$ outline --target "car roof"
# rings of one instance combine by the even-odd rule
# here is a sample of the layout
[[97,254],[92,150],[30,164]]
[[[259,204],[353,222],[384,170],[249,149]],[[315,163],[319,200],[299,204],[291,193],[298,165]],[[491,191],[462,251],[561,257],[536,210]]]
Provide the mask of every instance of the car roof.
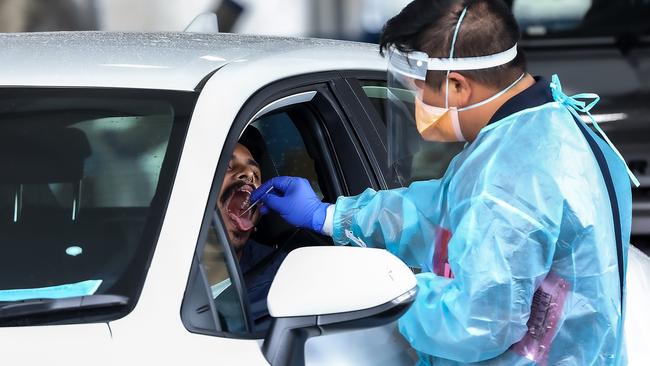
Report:
[[[378,54],[376,45],[352,42],[317,39],[272,37],[250,35],[183,33],[54,32],[50,33],[26,33],[0,34],[2,49],[0,53],[0,86],[69,87],[113,87],[193,91],[211,73],[233,62],[254,64],[257,59],[274,58],[279,63],[302,62],[313,65],[312,72],[345,69],[385,70],[386,62]],[[274,72],[267,69],[262,72]]]

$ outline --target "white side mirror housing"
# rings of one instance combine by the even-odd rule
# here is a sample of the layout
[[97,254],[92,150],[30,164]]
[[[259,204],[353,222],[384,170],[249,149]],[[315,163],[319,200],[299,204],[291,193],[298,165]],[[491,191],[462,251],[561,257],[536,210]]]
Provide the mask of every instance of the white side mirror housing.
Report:
[[267,301],[270,315],[277,318],[344,313],[369,309],[389,302],[407,293],[417,286],[415,277],[409,268],[396,257],[385,250],[353,247],[304,247],[292,251],[283,262],[271,286]]
[[267,298],[269,312],[273,318],[269,331],[262,348],[264,355],[271,365],[304,365],[304,345],[309,338],[332,332],[363,329],[381,326],[395,321],[405,313],[414,301],[417,291],[417,282],[414,275],[406,265],[386,250],[350,247],[305,247],[294,250],[287,256],[276,275]]

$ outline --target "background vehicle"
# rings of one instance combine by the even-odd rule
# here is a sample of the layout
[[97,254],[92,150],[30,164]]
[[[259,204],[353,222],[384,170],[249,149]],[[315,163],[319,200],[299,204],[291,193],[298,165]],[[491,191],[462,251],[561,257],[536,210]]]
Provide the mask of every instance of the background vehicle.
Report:
[[[387,63],[377,55],[376,46],[336,41],[181,33],[39,33],[0,36],[0,137],[0,167],[0,289],[27,289],[88,281],[97,289],[91,303],[41,302],[0,309],[0,339],[6,359],[23,363],[111,364],[119,362],[216,362],[251,365],[267,364],[263,351],[272,333],[256,333],[247,315],[248,305],[241,272],[230,247],[220,218],[213,210],[230,155],[241,132],[250,123],[261,131],[268,148],[268,159],[262,162],[263,176],[292,175],[307,177],[324,200],[360,193],[368,187],[380,189],[396,186],[386,166],[385,126],[381,118]],[[304,345],[307,364],[413,364],[415,354],[395,331],[393,318],[386,316],[390,324],[369,329],[356,323],[357,330],[311,338]],[[383,262],[371,260],[356,268],[324,260],[313,272],[287,272],[323,285],[323,294],[349,314],[357,297],[346,297],[345,285],[363,283],[369,289],[389,288],[367,269]],[[270,215],[260,225],[255,240],[281,250],[332,245],[330,239],[287,226]],[[206,265],[220,266],[232,287],[214,300],[204,273]],[[216,239],[222,249],[215,262],[208,263],[204,251],[209,236]],[[404,311],[403,302],[414,295],[406,289],[400,303],[386,302],[379,311]],[[280,296],[280,304],[291,304],[302,290],[296,287],[284,298]],[[445,171],[444,160],[433,172],[422,169],[422,175]],[[377,312],[355,313],[367,321]],[[276,326],[305,328],[291,321]],[[58,291],[80,291],[75,286]],[[327,318],[335,324],[341,319]]]
[[571,93],[593,92],[601,96],[601,100],[592,113],[627,160],[628,164],[640,180],[641,186],[633,191],[634,204],[632,242],[646,253],[650,252],[650,107],[647,102],[650,98],[650,7],[647,2],[615,0],[573,0],[564,2],[561,11],[553,1],[535,1],[515,0],[510,2],[523,32],[522,46],[526,52],[532,72],[547,77],[554,73],[560,76],[564,88]]

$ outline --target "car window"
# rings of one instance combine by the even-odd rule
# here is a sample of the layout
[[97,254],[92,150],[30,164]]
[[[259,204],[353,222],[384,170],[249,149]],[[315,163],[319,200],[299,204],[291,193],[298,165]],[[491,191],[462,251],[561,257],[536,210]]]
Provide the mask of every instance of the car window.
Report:
[[387,123],[386,114],[386,93],[387,83],[383,81],[361,81],[362,87],[365,94],[369,99],[372,105],[380,117],[384,125],[388,124]]
[[[270,324],[270,317],[265,309],[267,294],[275,272],[290,248],[292,238],[305,238],[296,229],[283,222],[277,215],[270,213],[258,223],[238,256],[239,262],[237,266],[228,263],[228,253],[238,245],[230,241],[234,239],[219,240],[218,230],[213,223],[210,227],[199,263],[205,274],[205,279],[210,290],[210,304],[199,302],[193,306],[195,311],[186,312],[185,320],[193,328],[210,328],[210,324],[196,314],[208,310],[210,305],[214,310],[217,324],[211,331],[218,333],[246,334],[251,332],[259,334],[265,331]],[[256,157],[264,181],[276,176],[298,176],[308,179],[317,194],[323,199],[323,191],[319,183],[314,160],[307,151],[306,144],[289,112],[283,111],[262,116],[251,124],[247,129],[254,129],[260,137],[257,148],[264,153]],[[244,317],[245,311],[235,283],[238,279],[237,268],[241,272],[249,306]],[[226,215],[221,217],[224,223],[230,218]],[[193,308],[189,304],[183,308]],[[246,318],[251,319],[248,326]]]
[[218,322],[219,330],[224,332],[243,333],[247,331],[246,322],[243,309],[240,298],[233,283],[232,277],[228,269],[227,258],[224,248],[229,243],[223,243],[218,240],[214,225],[212,225],[209,232],[201,261],[201,264],[204,268],[212,299],[213,299]]
[[[267,214],[256,223],[254,231],[231,235],[246,235],[245,244],[237,243],[241,239],[230,236],[228,242],[217,241],[215,235],[209,234],[200,263],[203,267],[211,290],[220,331],[231,333],[243,333],[250,332],[261,335],[270,325],[271,318],[266,307],[266,297],[275,274],[286,255],[298,245],[328,245],[332,243],[314,235],[298,229],[286,223],[276,214],[272,212]],[[322,199],[327,188],[323,189],[320,182],[313,151],[309,151],[298,127],[301,123],[292,112],[305,107],[298,105],[282,111],[269,113],[257,119],[247,127],[247,132],[252,130],[261,137],[254,149],[249,146],[249,151],[259,149],[261,153],[254,156],[261,172],[263,181],[279,176],[293,176],[306,178],[311,184],[315,192]],[[246,329],[246,321],[243,316],[241,304],[233,279],[238,273],[230,274],[227,261],[228,251],[227,245],[234,249],[237,255],[238,266],[232,266],[231,270],[240,270],[242,281],[242,290],[245,289],[248,305],[246,313],[250,329]],[[220,211],[226,228],[233,228],[227,222],[232,219],[227,215]],[[220,197],[217,199],[226,201],[227,198]]]
[[287,112],[278,112],[260,118],[251,125],[259,130],[263,138],[271,163],[266,172],[263,172],[263,179],[266,180],[274,176],[292,176],[303,177],[309,180],[314,190],[322,200],[323,194],[319,184],[314,161],[309,155],[305,143],[296,126],[297,121],[294,121]]
[[[0,91],[0,195],[0,301],[9,301],[107,294],[126,297],[129,305],[112,314],[102,316],[114,318],[124,315],[137,301],[161,222],[194,99],[191,95],[159,92],[51,91]],[[81,312],[68,315],[62,322],[94,322],[93,314]],[[49,317],[40,317],[23,324],[36,324],[49,321]]]
[[[250,153],[255,160],[264,181],[276,176],[293,176],[307,179],[318,196],[325,202],[333,202],[341,195],[371,186],[366,169],[358,169],[363,157],[360,153],[348,154],[358,147],[347,139],[354,135],[344,126],[343,115],[326,88],[318,86],[302,87],[288,95],[284,88],[263,99],[263,93],[258,97],[265,102],[250,111],[251,116],[264,109],[266,113],[251,121],[236,121],[230,136],[234,149],[222,153],[210,198],[208,215],[216,214],[217,218],[208,229],[204,221],[203,230],[214,231],[215,235],[208,233],[198,244],[196,269],[189,282],[190,290],[186,293],[183,307],[184,321],[189,331],[207,334],[249,337],[263,337],[271,322],[266,302],[271,283],[284,259],[292,250],[302,246],[333,245],[331,238],[291,226],[276,213],[270,212],[261,217],[250,231],[245,232],[236,214],[241,214],[240,200],[245,200],[245,196],[227,189],[232,183],[235,170],[233,163],[240,154]],[[202,309],[206,315],[212,312],[214,325],[209,325],[206,317],[202,318],[195,309]],[[210,295],[195,295],[202,291],[196,283],[203,282]],[[345,179],[341,179],[341,171],[355,172]],[[275,103],[268,103],[268,99],[284,101],[278,108]],[[291,98],[297,98],[295,104],[290,104]],[[248,103],[260,103],[254,99]],[[226,313],[219,309],[228,309]],[[259,136],[257,141],[252,136]],[[254,146],[249,145],[254,140]]]
[[[439,178],[443,176],[452,159],[462,150],[464,143],[447,143],[445,144],[432,144],[432,148],[423,149],[422,153],[417,153],[411,163],[412,175],[412,181],[419,181]],[[385,130],[387,123],[386,117],[387,99],[387,88],[386,81],[359,80],[363,91],[376,111]]]
[[244,305],[246,301],[240,297],[241,279],[238,274],[237,266],[227,236],[219,223],[218,210],[210,210],[210,220],[209,229],[205,239],[201,240],[194,258],[186,292],[181,307],[181,319],[187,330],[195,333],[216,335],[231,334],[246,335],[250,330],[251,326],[248,321],[249,316]]

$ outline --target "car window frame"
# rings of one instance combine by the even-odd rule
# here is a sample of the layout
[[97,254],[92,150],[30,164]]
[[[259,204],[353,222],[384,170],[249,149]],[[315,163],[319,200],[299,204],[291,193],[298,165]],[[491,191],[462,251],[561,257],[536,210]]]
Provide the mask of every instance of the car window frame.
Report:
[[[227,242],[227,234],[220,216],[214,213],[220,186],[227,169],[229,157],[244,129],[253,122],[252,117],[259,117],[257,113],[278,100],[294,95],[315,90],[317,94],[312,101],[305,103],[312,103],[321,116],[316,116],[322,126],[312,130],[324,145],[323,157],[329,160],[330,177],[333,181],[335,196],[347,195],[362,188],[380,188],[373,168],[368,160],[367,152],[362,146],[358,132],[343,106],[336,86],[341,80],[341,74],[337,72],[319,72],[284,79],[266,86],[251,96],[241,108],[231,125],[221,151],[218,165],[214,175],[199,234],[181,308],[185,305],[194,281],[199,279],[205,282],[204,288],[209,288],[205,274],[201,270],[200,261],[214,217],[219,218],[213,222],[218,223],[214,229],[221,244]],[[252,323],[248,314],[249,303],[241,270],[230,245],[223,245],[230,278],[235,286],[240,299],[247,326],[247,333],[206,330],[196,327],[183,321],[184,326],[189,332],[222,338],[245,339],[264,339],[266,332],[252,332]],[[271,109],[270,113],[276,113],[292,105],[278,109]],[[340,159],[355,154],[359,159]],[[213,318],[216,313],[212,303],[210,308]],[[318,103],[324,104],[318,109]]]
[[357,129],[364,132],[366,147],[368,154],[372,155],[373,166],[376,175],[382,189],[400,188],[402,185],[394,176],[391,170],[386,164],[388,157],[387,127],[383,122],[381,117],[362,88],[361,82],[363,81],[387,83],[387,73],[378,71],[357,71],[353,72],[347,72],[342,75],[344,79],[340,86],[341,89],[348,89],[349,98],[360,107],[354,108],[350,108],[350,113],[354,113],[357,124]]

